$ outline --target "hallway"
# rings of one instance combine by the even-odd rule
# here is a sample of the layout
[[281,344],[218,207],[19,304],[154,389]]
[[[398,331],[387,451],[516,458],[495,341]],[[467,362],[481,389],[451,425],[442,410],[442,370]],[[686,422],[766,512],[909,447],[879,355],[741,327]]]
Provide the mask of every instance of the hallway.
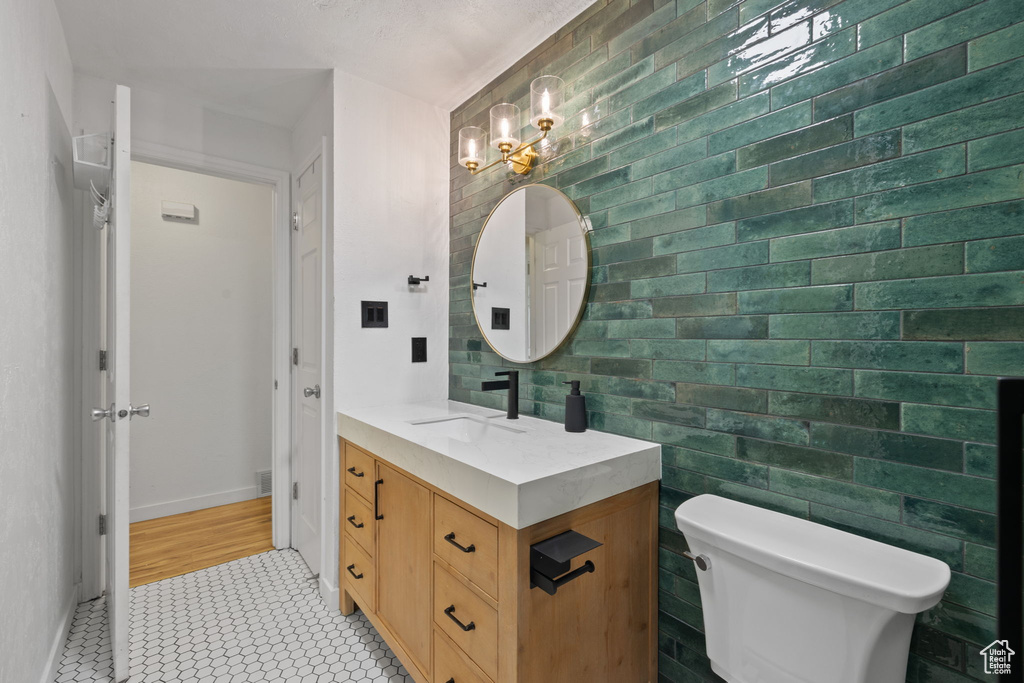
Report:
[[272,550],[272,521],[271,498],[269,496],[130,524],[130,587],[135,587]]
[[[294,681],[304,683],[413,683],[408,675],[360,611],[348,617],[327,610],[317,592],[315,580],[296,550],[268,552],[131,589],[130,683],[169,683],[177,680],[201,683],[246,683],[262,681]],[[112,681],[110,650],[103,598],[79,605],[56,682]]]

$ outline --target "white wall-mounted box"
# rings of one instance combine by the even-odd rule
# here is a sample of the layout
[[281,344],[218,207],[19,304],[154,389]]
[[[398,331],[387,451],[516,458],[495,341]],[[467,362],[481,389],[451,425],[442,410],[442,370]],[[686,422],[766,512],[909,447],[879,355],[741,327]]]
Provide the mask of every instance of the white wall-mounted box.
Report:
[[161,206],[161,214],[164,219],[168,219],[180,221],[195,221],[197,211],[195,205],[185,203],[166,201],[162,201]]

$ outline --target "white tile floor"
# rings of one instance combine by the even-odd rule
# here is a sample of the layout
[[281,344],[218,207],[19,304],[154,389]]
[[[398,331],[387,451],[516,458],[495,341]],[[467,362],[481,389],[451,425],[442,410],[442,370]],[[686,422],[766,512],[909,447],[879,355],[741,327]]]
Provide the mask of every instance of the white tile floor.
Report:
[[[309,683],[413,683],[405,670],[360,611],[348,617],[328,611],[317,592],[317,583],[297,551],[273,551],[131,589],[130,683],[194,682],[199,683],[240,683],[278,681]],[[104,600],[79,605],[64,653],[56,683],[113,680]]]

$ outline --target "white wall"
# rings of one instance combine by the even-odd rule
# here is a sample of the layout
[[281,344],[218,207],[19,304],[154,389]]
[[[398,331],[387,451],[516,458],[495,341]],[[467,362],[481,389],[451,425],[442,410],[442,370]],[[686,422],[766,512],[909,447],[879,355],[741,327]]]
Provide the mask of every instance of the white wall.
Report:
[[[272,264],[273,188],[137,162],[132,163],[132,349],[131,396],[153,406],[150,418],[134,421],[131,439],[130,502],[132,522],[253,498],[256,494],[254,471],[271,468],[272,364]],[[167,221],[160,216],[162,200],[196,204],[200,217],[196,224]]]
[[[285,128],[209,109],[201,103],[140,88],[132,88],[132,143],[146,142],[280,170],[288,170],[291,156],[291,131]],[[114,82],[75,73],[75,129],[83,128],[89,133],[109,130],[111,117],[110,106],[114,90]]]
[[[334,210],[332,255],[325,259],[325,268],[333,268],[333,350],[327,361],[333,363],[333,405],[339,407],[446,398],[448,377],[448,195],[449,115],[441,109],[336,70],[333,83],[333,128]],[[324,466],[324,529],[320,591],[330,607],[337,608],[338,507],[339,499],[334,407],[328,405],[333,456]],[[388,300],[390,325],[386,330],[360,328],[360,301]],[[428,337],[428,363],[411,363],[411,337]],[[408,275],[429,276],[431,281],[415,288],[407,285]]]
[[[311,152],[320,145],[323,137],[327,137],[329,141],[333,140],[334,129],[333,114],[333,79],[329,79],[325,85],[309,104],[306,110],[291,132],[291,159],[289,169],[296,174],[305,169],[298,168],[304,163]],[[332,187],[333,170],[328,170],[328,188]]]
[[52,0],[4,0],[0,5],[0,122],[0,262],[0,414],[0,630],[0,681],[34,683],[47,677],[54,649],[63,645],[63,627],[76,595],[77,482],[76,437],[80,415],[75,395],[74,244],[70,133],[73,73],[62,29]]
[[[446,398],[447,394],[448,345],[448,249],[449,115],[439,108],[341,72],[335,72],[335,214],[334,247],[335,335],[335,399],[337,407]],[[359,304],[363,300],[389,301],[389,327],[385,329],[361,329]],[[428,337],[428,363],[411,364],[411,337]],[[408,275],[429,276],[431,281],[417,287],[407,286]]]

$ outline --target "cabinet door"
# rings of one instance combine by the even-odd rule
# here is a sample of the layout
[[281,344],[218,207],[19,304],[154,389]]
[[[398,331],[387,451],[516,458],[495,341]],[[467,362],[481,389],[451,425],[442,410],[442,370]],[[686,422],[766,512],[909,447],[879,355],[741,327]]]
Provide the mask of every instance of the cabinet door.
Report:
[[378,461],[378,509],[382,518],[378,522],[377,572],[378,582],[378,614],[423,671],[429,673],[431,631],[430,597],[431,583],[430,492],[424,487]]

